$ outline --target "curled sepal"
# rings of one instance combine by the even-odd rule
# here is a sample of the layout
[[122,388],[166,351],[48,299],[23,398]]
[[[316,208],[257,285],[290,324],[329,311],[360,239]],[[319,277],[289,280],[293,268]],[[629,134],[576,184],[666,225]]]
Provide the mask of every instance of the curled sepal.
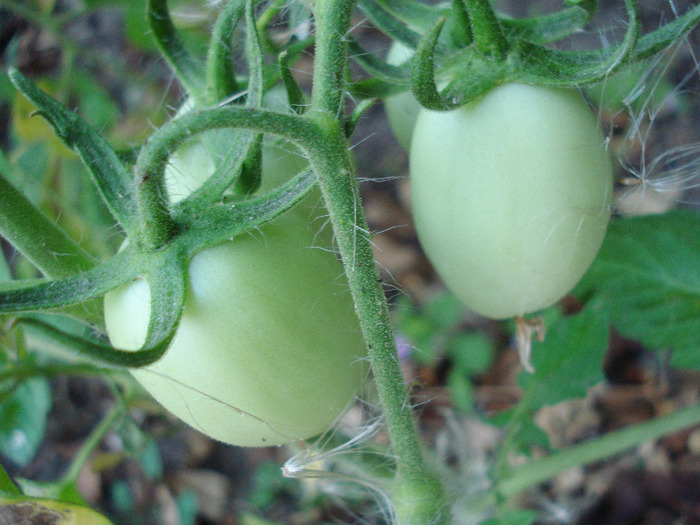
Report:
[[652,32],[643,36],[639,39],[635,53],[635,58],[641,59],[650,57],[666,48],[675,42],[696,25],[700,20],[700,5],[697,5],[681,16]]
[[90,126],[75,113],[71,111],[36,87],[16,69],[12,68],[8,72],[11,81],[20,92],[39,108],[37,113],[45,119],[64,143],[78,153],[112,214],[127,233],[135,233],[138,227],[138,221],[136,211],[136,198],[133,180],[116,153],[106,141]]
[[208,209],[207,213],[183,215],[177,218],[185,225],[185,231],[181,236],[183,245],[187,246],[188,253],[191,255],[203,249],[228,240],[270,221],[292,207],[307,195],[316,182],[313,172],[310,168],[301,172],[283,184],[262,196],[244,200],[224,203]]
[[523,41],[518,42],[517,50],[513,50],[514,61],[516,65],[509,80],[531,83],[554,85],[581,85],[600,81],[615,71],[631,57],[635,56],[639,39],[640,27],[638,8],[634,0],[626,0],[628,19],[628,27],[622,42],[616,47],[595,52],[574,52],[551,49]]
[[[246,38],[245,43],[249,74],[246,107],[253,108],[260,108],[263,102],[264,84],[264,69],[263,52],[256,24],[252,0],[246,0],[244,14],[246,25]],[[261,183],[263,134],[257,133],[253,135],[245,157],[245,161],[238,177],[235,182],[234,191],[242,195],[249,195],[255,192]]]
[[531,18],[517,19],[504,18],[500,19],[500,23],[509,40],[523,39],[533,43],[544,44],[557,41],[572,35],[582,30],[590,20],[596,5],[592,9],[577,5],[548,14]]
[[287,50],[283,50],[278,57],[278,63],[282,79],[284,84],[288,102],[292,110],[299,115],[303,114],[306,108],[306,100],[303,92],[293,75],[291,69],[291,60],[293,55]]
[[487,0],[464,0],[469,19],[474,45],[483,55],[496,59],[503,60],[507,55],[509,44],[502,30],[498,20],[489,1]]
[[0,174],[0,234],[35,265],[44,275],[51,278],[64,277],[92,268],[94,264],[93,258],[52,221],[37,208],[20,192]]
[[244,15],[246,23],[246,33],[245,46],[249,72],[248,73],[248,90],[246,102],[246,107],[258,108],[262,106],[264,85],[264,54],[257,29],[254,10],[254,5],[252,0],[246,0]]
[[4,282],[0,283],[0,313],[39,311],[79,304],[100,296],[126,282],[136,276],[136,266],[132,263],[134,254],[133,250],[127,248],[107,261],[93,268],[75,276],[54,280],[36,279]]
[[348,138],[353,134],[361,116],[372,106],[380,100],[376,98],[371,98],[369,99],[364,99],[357,104],[344,124],[345,134]]
[[195,100],[200,101],[204,98],[206,89],[204,65],[188,51],[180,39],[171,18],[166,0],[148,0],[147,11],[148,22],[157,44],[165,58],[186,90],[189,96]]
[[206,64],[206,79],[209,102],[213,105],[239,91],[240,87],[236,79],[233,64],[233,53],[232,38],[235,30],[244,13],[245,0],[230,0],[223,8],[218,16],[211,35]]
[[71,349],[85,358],[98,364],[132,368],[146,366],[158,360],[166,351],[175,335],[184,306],[186,283],[186,259],[178,254],[177,250],[169,249],[161,264],[155,266],[147,273],[151,294],[151,312],[146,340],[141,348],[137,351],[118,349],[95,340],[64,331],[38,317],[18,317],[14,322],[30,326],[64,348]]
[[418,45],[412,63],[411,85],[414,96],[422,106],[435,111],[445,111],[453,109],[458,106],[454,102],[442,96],[438,90],[435,80],[434,71],[434,61],[435,49],[442,29],[445,23],[445,18],[441,18],[425,35]]
[[[291,139],[314,133],[316,128],[311,122],[296,115],[285,115],[267,110],[229,106],[219,108],[191,111],[180,116],[157,130],[140,151],[140,162],[153,163],[153,170],[157,167],[160,174],[164,171],[170,152],[174,151],[186,140],[194,135],[208,130],[226,128],[244,128],[262,133],[272,133],[284,136],[292,135]],[[248,155],[249,149],[255,134],[241,129],[232,139],[227,153],[221,164],[202,185],[175,206],[174,214],[198,213],[206,211],[215,202],[222,197],[224,192],[234,181]]]
[[249,148],[248,153],[239,175],[234,184],[233,189],[237,194],[247,196],[253,194],[260,186],[262,178],[262,156],[263,134],[255,134],[253,141]]

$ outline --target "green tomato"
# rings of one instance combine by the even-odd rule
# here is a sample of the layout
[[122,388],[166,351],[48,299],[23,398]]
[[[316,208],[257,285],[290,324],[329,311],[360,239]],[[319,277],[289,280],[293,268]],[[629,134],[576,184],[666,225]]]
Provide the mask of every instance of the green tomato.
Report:
[[448,288],[470,308],[487,317],[498,319],[524,315],[555,303],[571,289],[586,271],[597,253],[609,222],[612,193],[612,169],[604,138],[595,118],[581,95],[577,91],[519,84],[508,84],[496,88],[477,100],[450,112],[421,111],[416,124],[410,154],[412,205],[417,232],[424,250]]
[[[348,406],[366,378],[366,350],[341,263],[318,235],[317,226],[306,219],[310,212],[290,210],[258,230],[196,254],[189,263],[188,282],[183,313],[175,338],[164,356],[153,365],[131,372],[147,391],[168,410],[193,427],[218,440],[239,446],[264,446],[281,444],[311,437],[325,431]],[[137,280],[105,295],[106,329],[114,346],[127,349],[139,349],[145,340],[150,314],[150,291],[146,280]],[[172,200],[180,199],[212,173],[216,162],[213,145],[231,138],[225,134],[203,136],[174,155],[165,176]],[[291,145],[269,142],[263,153],[263,180],[271,188],[300,170],[297,154],[284,161]]]
[[[364,345],[341,265],[332,253],[313,247],[313,232],[301,218],[289,213],[253,234],[244,234],[234,240],[196,254],[190,262],[184,312],[174,340],[163,358],[147,368],[132,370],[133,375],[158,402],[185,422],[217,440],[241,446],[263,446],[280,444],[311,437],[327,429],[349,404],[363,382],[366,372]],[[106,327],[112,343],[117,347],[137,350],[145,341],[150,309],[150,291],[146,281],[138,280],[107,294],[105,301]]]

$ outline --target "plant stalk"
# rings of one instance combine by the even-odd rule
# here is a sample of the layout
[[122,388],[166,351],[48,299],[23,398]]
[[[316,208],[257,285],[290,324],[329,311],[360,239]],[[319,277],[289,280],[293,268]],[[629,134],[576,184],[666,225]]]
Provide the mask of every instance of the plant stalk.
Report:
[[526,488],[545,481],[570,468],[595,462],[623,452],[640,444],[684,429],[700,423],[700,403],[650,421],[619,430],[554,453],[547,457],[515,468],[507,478],[499,482],[495,489],[500,496],[507,498],[516,494]]
[[339,121],[343,117],[344,78],[348,57],[345,35],[349,28],[354,0],[324,0],[316,3],[316,57],[313,82],[312,109],[307,115],[326,133],[320,155],[310,151],[310,162],[316,173],[333,228],[367,347],[380,401],[385,415],[397,467],[393,501],[398,522],[402,524],[434,524],[446,522],[448,516],[445,489],[440,479],[426,464],[401,369],[389,317],[388,307],[373,255],[369,230],[361,201],[355,173],[349,154],[349,145]]

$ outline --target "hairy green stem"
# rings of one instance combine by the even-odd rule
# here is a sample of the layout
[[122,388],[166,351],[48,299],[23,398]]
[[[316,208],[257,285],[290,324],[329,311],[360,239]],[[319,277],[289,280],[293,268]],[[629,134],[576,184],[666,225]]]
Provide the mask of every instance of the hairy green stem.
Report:
[[310,155],[310,161],[315,172],[320,174],[320,185],[334,229],[336,240],[367,346],[374,378],[391,440],[392,448],[398,467],[394,497],[399,524],[436,524],[447,518],[447,499],[441,480],[426,465],[397,353],[386,300],[374,259],[367,222],[363,210],[352,164],[347,152],[348,145],[342,129],[338,126],[334,132],[328,134],[324,143],[329,148],[325,155]]
[[448,516],[445,490],[438,476],[427,467],[400,366],[386,300],[374,259],[369,231],[342,123],[343,114],[344,80],[348,57],[346,36],[354,4],[354,0],[325,0],[316,3],[316,52],[310,118],[318,124],[324,136],[316,151],[308,151],[310,162],[317,176],[330,217],[367,347],[380,401],[384,412],[398,469],[393,500],[397,517],[401,524],[429,524],[446,522]]
[[354,6],[356,0],[322,0],[316,2],[315,9],[316,40],[312,94],[312,108],[317,111],[326,112],[338,119],[342,117],[345,83],[345,74],[348,58],[346,34],[349,30],[351,18]]

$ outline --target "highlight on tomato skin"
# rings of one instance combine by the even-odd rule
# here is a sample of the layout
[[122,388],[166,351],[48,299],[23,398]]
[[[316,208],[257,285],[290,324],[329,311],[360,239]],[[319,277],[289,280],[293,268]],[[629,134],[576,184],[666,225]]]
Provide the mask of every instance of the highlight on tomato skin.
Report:
[[494,89],[479,99],[448,113],[421,110],[414,130],[410,154],[412,206],[418,237],[427,256],[446,285],[466,306],[486,317],[504,319],[524,315],[552,305],[572,289],[591,264],[602,242],[610,216],[612,196],[612,166],[606,147],[606,142],[594,115],[581,95],[575,90],[519,84],[505,84]]

